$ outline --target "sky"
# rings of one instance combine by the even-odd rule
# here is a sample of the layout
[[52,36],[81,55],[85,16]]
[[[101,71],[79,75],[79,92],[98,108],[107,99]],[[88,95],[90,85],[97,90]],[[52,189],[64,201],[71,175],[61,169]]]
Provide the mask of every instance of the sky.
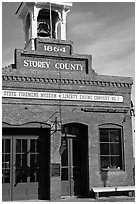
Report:
[[[74,44],[73,51],[77,54],[91,54],[93,58],[93,68],[98,74],[102,74],[118,76],[130,76],[134,78],[135,74],[135,67],[134,63],[135,59],[134,55],[135,53],[135,19],[134,2],[73,2],[73,5],[67,17],[67,40],[72,40]],[[9,64],[14,62],[14,48],[24,48],[24,34],[22,21],[18,19],[15,13],[20,3],[21,2],[3,2],[2,6],[2,63],[3,67]]]

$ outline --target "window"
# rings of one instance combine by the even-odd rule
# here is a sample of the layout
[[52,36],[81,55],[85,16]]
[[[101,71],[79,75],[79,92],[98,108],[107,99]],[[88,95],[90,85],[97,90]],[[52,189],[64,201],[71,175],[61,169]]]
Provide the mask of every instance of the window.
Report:
[[101,169],[111,169],[122,170],[123,168],[122,153],[122,149],[121,132],[121,128],[113,129],[115,128],[101,128],[99,129],[100,133],[100,153]]

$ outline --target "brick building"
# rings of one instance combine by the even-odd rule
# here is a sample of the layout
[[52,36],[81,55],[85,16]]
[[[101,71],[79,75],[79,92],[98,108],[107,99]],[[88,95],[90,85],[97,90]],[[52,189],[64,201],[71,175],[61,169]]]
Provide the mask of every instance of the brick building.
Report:
[[2,125],[3,129],[2,145],[3,161],[2,159],[3,175],[2,182],[3,200],[23,200],[42,199],[47,200],[59,198],[62,196],[88,196],[93,187],[101,187],[132,186],[133,184],[131,160],[133,160],[132,143],[132,126],[130,117],[124,124],[123,119],[130,109],[131,101],[131,89],[133,81],[130,77],[119,77],[99,75],[92,69],[92,55],[87,55],[73,54],[73,43],[66,40],[66,16],[72,5],[71,3],[50,4],[46,2],[42,3],[32,3],[21,3],[16,13],[23,21],[25,33],[25,49],[15,49],[15,63],[3,69],[2,93],[3,99]]

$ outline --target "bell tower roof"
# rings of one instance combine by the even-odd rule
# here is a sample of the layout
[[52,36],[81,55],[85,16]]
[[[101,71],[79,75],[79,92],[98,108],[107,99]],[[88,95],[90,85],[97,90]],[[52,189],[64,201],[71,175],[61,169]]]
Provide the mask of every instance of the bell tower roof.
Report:
[[70,10],[70,7],[72,7],[72,3],[69,2],[69,3],[64,2],[66,3],[60,2],[62,3],[50,2],[52,3],[48,2],[21,2],[15,13],[16,14],[17,14],[19,18],[23,18],[25,16],[28,9],[27,10],[28,5],[37,5],[46,7],[45,6],[49,7],[49,3],[50,4],[54,7],[52,8],[57,8],[61,10],[62,9],[64,8],[66,10]]
[[50,2],[21,2],[15,14],[23,21],[23,27],[25,34],[25,49],[30,43],[31,45],[31,49],[34,50],[34,40],[37,38],[41,38],[48,39],[46,38],[53,39],[62,40],[66,40],[66,22],[67,14],[70,10],[72,3],[66,3],[60,2],[62,3]]

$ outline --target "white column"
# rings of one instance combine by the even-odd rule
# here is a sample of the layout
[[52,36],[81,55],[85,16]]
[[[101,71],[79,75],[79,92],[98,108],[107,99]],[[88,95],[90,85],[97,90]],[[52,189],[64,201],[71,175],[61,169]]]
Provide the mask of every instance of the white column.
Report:
[[55,39],[58,39],[58,27],[59,21],[55,23]]
[[33,51],[35,49],[34,40],[36,37],[37,39],[37,19],[38,13],[40,9],[36,8],[36,6],[35,6],[31,8],[30,16],[31,20],[31,35],[32,49]]
[[62,10],[62,14],[61,27],[61,40],[66,40],[66,13],[64,9]]
[[[58,25],[61,24],[61,19],[62,19],[61,14],[58,10],[55,10],[58,13],[58,16],[59,17],[56,23],[55,23],[55,34],[56,34],[56,37],[54,38],[59,39],[59,33],[58,33]],[[60,32],[60,33],[62,33]],[[61,34],[60,34],[61,35]]]
[[70,10],[65,11],[65,9],[62,10],[62,14],[61,27],[61,40],[66,40],[66,20],[67,14]]

